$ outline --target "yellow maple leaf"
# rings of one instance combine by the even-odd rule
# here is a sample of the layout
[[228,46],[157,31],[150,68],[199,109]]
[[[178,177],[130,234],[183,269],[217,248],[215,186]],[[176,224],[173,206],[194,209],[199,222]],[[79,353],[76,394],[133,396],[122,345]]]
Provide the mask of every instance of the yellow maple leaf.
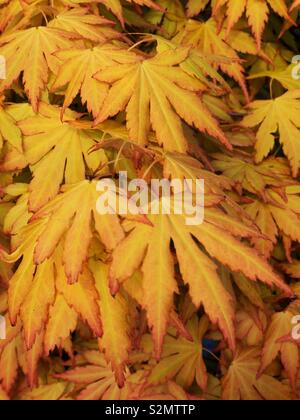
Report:
[[35,27],[18,31],[1,37],[0,44],[0,54],[5,57],[7,69],[6,78],[0,82],[0,88],[1,92],[10,87],[23,72],[23,79],[25,90],[28,95],[34,111],[37,112],[42,93],[47,85],[49,77],[49,69],[53,72],[55,72],[59,63],[58,59],[52,55],[55,51],[72,47],[72,40],[79,38],[79,35],[60,30],[55,28],[45,27]]
[[227,373],[222,381],[223,391],[222,398],[225,400],[279,400],[290,400],[290,395],[287,388],[281,383],[273,377],[266,374],[262,375],[259,379],[257,378],[260,362],[260,349],[256,347],[250,347],[246,348],[239,348],[239,349],[230,366]]
[[[234,313],[231,297],[224,287],[217,272],[217,266],[197,245],[192,238],[197,239],[211,256],[219,260],[234,271],[241,271],[252,280],[258,279],[270,285],[275,285],[291,294],[290,289],[265,261],[259,257],[257,252],[239,241],[235,237],[254,236],[259,234],[232,219],[216,209],[207,209],[204,224],[197,226],[186,226],[184,217],[177,215],[171,215],[149,216],[152,226],[137,223],[127,228],[131,233],[115,248],[110,274],[112,291],[118,290],[118,282],[123,282],[134,274],[142,263],[144,300],[149,322],[152,329],[157,355],[160,354],[163,335],[166,331],[168,316],[172,303],[173,295],[176,290],[176,283],[174,279],[174,262],[170,249],[170,241],[173,240],[183,280],[189,287],[189,292],[194,304],[198,308],[202,303],[206,312],[212,321],[219,324],[220,328],[231,347],[235,347],[234,329],[233,324]],[[167,262],[162,265],[162,259]],[[224,230],[225,223],[228,230]]]
[[88,13],[88,9],[79,7],[72,9],[63,11],[63,12],[55,16],[55,18],[49,22],[48,27],[63,30],[72,33],[78,33],[82,38],[90,40],[96,43],[102,43],[110,39],[120,38],[121,34],[108,27],[114,23],[103,17]]
[[[124,48],[119,47],[113,44],[106,44],[86,49],[77,49],[73,48],[68,50],[62,50],[54,54],[61,60],[61,65],[53,85],[52,84],[51,91],[55,91],[67,85],[62,113],[66,110],[78,93],[80,92],[83,104],[87,103],[88,110],[96,117],[108,92],[108,84],[99,82],[93,77],[101,68],[121,64],[126,64],[134,62],[136,58],[135,54],[129,52]],[[74,79],[74,73],[76,73],[76,79]]]
[[267,203],[254,199],[252,203],[245,205],[246,210],[269,240],[261,239],[254,240],[259,250],[267,257],[271,255],[280,233],[285,235],[294,241],[300,242],[300,237],[299,233],[300,225],[300,214],[299,207],[300,201],[298,196],[299,190],[299,186],[286,187],[285,195],[285,199],[281,197],[278,193],[271,190],[268,191],[268,195],[272,201]]
[[97,133],[85,130],[78,129],[71,123],[80,115],[72,111],[66,111],[63,122],[60,117],[61,113],[61,108],[42,103],[40,107],[40,111],[38,115],[19,121],[19,126],[24,136],[24,154],[20,154],[14,149],[7,153],[1,166],[2,170],[9,171],[14,171],[26,167],[29,163],[34,176],[30,186],[29,206],[31,211],[36,211],[43,205],[56,196],[63,181],[68,184],[79,182],[85,179],[86,175],[86,165],[92,173],[102,164],[107,161],[105,154],[101,149],[92,154],[88,151],[97,143]]
[[69,308],[74,309],[81,319],[86,321],[95,335],[101,337],[102,331],[99,310],[97,302],[98,296],[93,277],[85,266],[82,270],[82,274],[78,276],[78,282],[72,285],[68,284],[62,261],[62,247],[58,245],[54,256],[36,267],[34,263],[34,243],[42,232],[46,221],[36,222],[23,228],[20,232],[21,244],[14,253],[5,257],[10,262],[17,261],[23,256],[22,262],[10,280],[8,295],[8,304],[11,323],[16,324],[19,312],[23,327],[24,339],[27,349],[32,349],[38,335],[44,329],[49,317],[49,313],[53,314],[50,327],[52,337],[46,336],[47,340],[47,349],[53,348],[54,342],[58,345],[61,339],[65,339],[69,335],[57,338],[57,334],[60,330],[59,323],[63,321],[58,311],[56,318],[53,306],[59,306],[60,311],[69,313],[74,326],[75,314]]
[[[261,364],[259,372],[260,376],[265,370],[275,359],[278,355],[280,353],[282,363],[288,375],[293,390],[296,391],[296,382],[298,373],[299,357],[299,351],[297,342],[290,341],[291,336],[291,332],[293,325],[292,321],[294,314],[291,310],[285,310],[287,311],[279,312],[273,315],[269,326],[266,332],[265,340],[262,355]],[[279,341],[284,339],[287,341]]]
[[257,49],[254,41],[249,34],[239,30],[233,31],[228,39],[226,39],[226,33],[225,29],[218,30],[217,22],[212,18],[204,22],[200,22],[195,20],[189,20],[184,27],[176,36],[174,39],[179,45],[193,47],[207,57],[219,57],[214,64],[225,73],[238,82],[247,100],[249,100],[249,96],[244,75],[245,71],[238,55],[236,51],[248,54],[257,54]]
[[[152,370],[147,382],[150,384],[157,384],[162,383],[171,378],[176,378],[176,382],[185,389],[189,388],[195,379],[202,390],[205,390],[207,385],[207,372],[205,364],[203,360],[203,349],[202,342],[203,338],[206,333],[209,326],[209,320],[205,315],[198,322],[198,318],[194,316],[187,324],[187,328],[192,337],[192,342],[181,337],[177,338],[170,333],[166,337],[163,348],[162,358]],[[151,351],[151,345],[145,336],[142,342],[142,347],[145,352]]]
[[277,98],[272,100],[259,100],[250,104],[251,113],[243,119],[243,125],[247,127],[255,127],[259,126],[256,136],[257,140],[256,145],[256,161],[261,162],[270,153],[274,146],[277,130],[279,133],[279,140],[283,147],[284,153],[289,159],[294,177],[297,176],[300,166],[300,151],[298,144],[300,141],[300,119],[299,115],[300,105],[300,90],[292,90]]
[[83,389],[79,394],[76,399],[81,400],[113,400],[126,399],[129,389],[126,383],[124,388],[120,389],[115,379],[115,377],[110,365],[105,359],[104,355],[102,353],[95,351],[84,351],[83,355],[85,362],[85,366],[80,366],[61,374],[56,375],[57,378],[69,381],[76,384],[84,385]]
[[124,238],[124,234],[119,222],[118,216],[113,214],[101,215],[96,211],[96,203],[99,196],[96,189],[97,182],[82,181],[77,184],[71,185],[34,215],[34,220],[42,219],[45,228],[37,239],[35,249],[34,258],[35,264],[40,264],[52,255],[62,237],[66,234],[64,243],[63,260],[67,277],[70,283],[76,282],[86,260],[88,256],[88,249],[93,235],[92,224],[94,220],[95,228],[99,235],[101,240],[105,245],[108,250],[114,249],[119,242]]
[[129,357],[129,351],[131,347],[131,342],[129,338],[128,307],[126,300],[119,294],[114,297],[110,294],[108,273],[109,267],[99,261],[91,261],[89,265],[94,276],[97,290],[100,298],[99,303],[103,328],[103,334],[99,341],[100,349],[104,351],[105,356],[108,362],[110,362],[115,373],[117,381],[120,386],[124,386],[125,376],[125,367]]
[[97,80],[108,83],[112,85],[96,120],[95,124],[105,121],[108,117],[113,116],[126,109],[127,113],[127,124],[131,138],[140,145],[146,145],[151,125],[156,133],[159,144],[163,144],[166,150],[184,153],[187,149],[187,142],[182,127],[181,118],[190,125],[217,138],[228,147],[231,148],[231,146],[217,123],[196,93],[202,90],[203,85],[196,79],[184,72],[178,65],[185,61],[189,52],[189,48],[179,48],[175,51],[168,50],[152,58],[143,60],[139,59],[136,64],[120,65],[106,68],[95,75]]
[[293,23],[288,11],[288,7],[285,0],[216,0],[213,10],[214,14],[218,13],[221,8],[226,4],[226,15],[228,19],[227,32],[229,33],[233,27],[239,20],[245,11],[248,19],[249,24],[255,37],[259,50],[261,47],[261,40],[264,29],[269,16],[270,7],[280,16]]

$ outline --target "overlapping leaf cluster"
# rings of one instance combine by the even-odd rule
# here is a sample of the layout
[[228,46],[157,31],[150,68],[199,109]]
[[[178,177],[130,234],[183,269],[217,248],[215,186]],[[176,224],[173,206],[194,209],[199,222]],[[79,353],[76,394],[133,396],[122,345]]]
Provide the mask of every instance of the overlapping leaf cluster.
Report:
[[[1,0],[0,5],[0,55],[6,59],[6,75],[0,83],[1,200],[0,205],[0,314],[6,319],[6,339],[0,341],[0,399],[237,399],[298,399],[300,391],[299,343],[292,338],[293,318],[300,313],[300,83],[293,57],[299,53],[299,0],[100,0],[88,2],[81,0]],[[205,180],[205,220],[200,226],[187,226],[184,215],[117,216],[97,213],[97,181],[105,176],[116,180],[121,169],[133,178],[201,179]]]

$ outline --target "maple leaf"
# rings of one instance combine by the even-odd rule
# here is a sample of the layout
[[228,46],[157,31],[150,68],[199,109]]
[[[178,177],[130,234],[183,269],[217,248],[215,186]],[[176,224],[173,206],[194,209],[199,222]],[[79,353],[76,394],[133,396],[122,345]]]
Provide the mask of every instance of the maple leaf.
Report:
[[285,0],[216,0],[213,10],[213,14],[217,14],[220,9],[226,4],[226,15],[228,19],[227,26],[227,33],[229,33],[233,27],[239,20],[245,11],[248,19],[248,22],[256,39],[259,50],[261,47],[261,40],[264,29],[269,16],[270,7],[280,16],[292,23],[294,23],[289,14]]
[[68,383],[60,381],[62,382],[56,382],[51,384],[41,385],[33,389],[27,389],[23,390],[20,394],[20,399],[24,401],[52,401],[61,400],[67,391]]
[[49,22],[48,27],[66,31],[72,33],[76,33],[83,38],[90,40],[96,43],[102,43],[110,39],[120,38],[121,34],[108,27],[114,23],[103,17],[90,14],[87,8],[78,7],[73,9],[67,10],[57,15],[54,19]]
[[[129,279],[124,283],[124,290],[143,308],[145,308],[144,299],[143,283],[142,278],[142,273],[137,272]],[[189,332],[184,325],[183,321],[180,317],[175,311],[175,309],[172,309],[169,315],[169,326],[175,328],[179,335],[187,340],[193,340]]]
[[7,318],[8,338],[5,340],[1,341],[0,352],[0,381],[4,390],[9,396],[17,378],[19,366],[27,377],[28,382],[32,388],[37,384],[37,373],[38,363],[42,353],[42,342],[43,334],[40,335],[32,349],[28,351],[25,348],[20,330],[21,326],[11,327]]
[[[23,10],[21,5],[19,1],[15,0],[11,1],[0,2],[1,7],[1,9],[0,26],[1,31],[3,31],[14,17]],[[2,12],[6,11],[5,12],[5,13]]]
[[277,380],[266,374],[263,375],[259,378],[257,378],[260,362],[260,349],[255,347],[250,347],[248,348],[239,348],[239,349],[230,366],[227,373],[222,381],[223,392],[222,397],[225,400],[260,400],[264,399],[269,400],[290,400],[290,396],[288,390]]
[[99,303],[103,328],[103,334],[99,342],[100,347],[104,352],[107,361],[111,363],[112,368],[116,374],[116,380],[121,387],[124,386],[125,376],[125,365],[129,358],[129,351],[131,347],[131,342],[129,338],[129,326],[127,321],[128,315],[128,306],[125,299],[119,294],[115,298],[111,295],[109,287],[109,280],[108,275],[109,267],[103,263],[99,262],[91,261],[89,265],[94,276],[96,285],[100,299]]
[[[113,66],[119,64],[128,64],[134,62],[136,58],[135,54],[129,52],[123,48],[110,44],[106,44],[96,47],[83,50],[74,48],[57,52],[55,56],[61,60],[61,65],[51,90],[55,91],[67,85],[62,112],[63,114],[66,109],[72,102],[76,95],[80,92],[83,105],[87,103],[88,110],[92,113],[95,118],[98,115],[108,91],[108,84],[97,81],[93,76],[103,67]],[[73,78],[76,71],[76,79]]]
[[[61,340],[69,336],[68,332],[63,332],[59,324],[63,322],[66,326],[66,331],[71,331],[76,327],[77,313],[88,324],[96,336],[101,336],[102,332],[98,303],[98,296],[92,276],[88,270],[84,269],[82,275],[79,275],[78,282],[73,285],[69,285],[62,263],[62,247],[58,247],[53,258],[47,260],[36,267],[33,261],[34,257],[34,243],[42,232],[44,223],[37,222],[20,230],[21,244],[13,254],[5,256],[8,261],[17,261],[23,256],[22,262],[10,280],[8,295],[9,312],[12,323],[16,324],[19,312],[23,327],[24,340],[28,350],[32,349],[37,337],[47,325],[47,333],[45,337],[45,347],[48,353],[55,345],[59,346]],[[63,319],[69,315],[69,328]]]
[[59,49],[65,49],[73,47],[72,40],[80,38],[79,36],[71,33],[54,28],[46,27],[35,27],[15,32],[1,37],[0,44],[0,54],[5,57],[7,68],[6,79],[0,82],[0,90],[3,91],[11,86],[19,77],[23,72],[23,80],[26,92],[32,105],[34,111],[37,112],[42,93],[46,87],[49,77],[49,69],[55,73],[59,62],[52,54]]
[[14,30],[21,29],[27,26],[29,20],[37,15],[41,12],[40,4],[44,0],[26,0],[26,2],[21,2],[18,0],[5,0],[0,2],[1,7],[0,22],[0,28],[1,32],[7,31],[10,29],[14,28]]
[[268,70],[268,69],[256,72],[255,72],[248,77],[248,80],[252,80],[260,78],[264,78],[266,77],[270,78],[272,82],[276,80],[286,89],[289,90],[299,89],[299,80],[291,76],[295,68],[295,64],[289,65],[285,64],[284,68],[278,68],[275,70]]
[[292,240],[299,242],[300,238],[298,234],[300,226],[299,209],[299,186],[287,187],[285,192],[286,196],[285,198],[281,197],[277,192],[270,190],[268,194],[273,201],[270,203],[265,203],[254,199],[252,203],[245,205],[246,210],[260,228],[263,233],[269,238],[269,241],[261,240],[255,241],[262,253],[268,257],[270,256],[277,241],[277,238],[280,232],[281,232]]
[[237,185],[250,192],[259,196],[266,202],[272,200],[268,195],[268,187],[273,187],[277,188],[282,187],[283,191],[287,185],[288,186],[295,184],[295,181],[291,179],[291,172],[287,161],[283,159],[271,157],[258,164],[254,164],[252,157],[243,155],[244,156],[229,156],[222,154],[214,154],[212,164],[215,170],[223,172],[222,173],[226,176],[234,181]]
[[300,166],[300,157],[298,143],[300,140],[300,121],[299,117],[300,101],[299,103],[300,94],[299,90],[290,91],[279,97],[272,100],[256,101],[250,104],[251,113],[243,119],[243,125],[247,127],[255,127],[260,126],[256,135],[257,140],[256,145],[256,161],[261,162],[270,153],[274,146],[277,130],[279,134],[279,141],[283,148],[285,154],[289,159],[294,177],[297,176]]
[[[154,367],[147,381],[150,384],[158,384],[164,382],[168,379],[172,378],[176,378],[176,382],[185,389],[189,389],[195,379],[202,390],[205,390],[207,383],[207,372],[205,364],[203,360],[203,351],[202,342],[203,338],[206,333],[209,326],[209,319],[205,316],[198,322],[197,317],[193,317],[187,324],[187,328],[194,341],[189,341],[183,338],[176,338],[171,333],[166,336],[163,348],[162,357],[161,361]],[[142,346],[146,352],[151,351],[145,336]]]
[[76,399],[81,400],[114,400],[125,399],[120,397],[126,394],[127,388],[120,389],[115,379],[115,377],[110,365],[107,362],[103,354],[96,351],[86,351],[82,353],[84,358],[88,365],[77,367],[64,373],[56,375],[57,378],[66,380],[85,387],[83,389],[79,394]]
[[273,315],[269,326],[266,333],[264,347],[263,347],[261,364],[259,374],[261,374],[275,359],[280,352],[282,363],[287,373],[293,389],[295,392],[296,388],[296,383],[298,371],[299,357],[298,343],[291,341],[281,342],[281,339],[288,338],[291,336],[291,326],[293,325],[292,321],[294,314],[291,310],[285,310],[287,311],[277,313]]
[[126,109],[127,113],[127,124],[131,138],[140,145],[146,145],[151,124],[156,133],[159,144],[163,144],[165,149],[171,151],[176,151],[184,153],[187,149],[187,141],[184,134],[180,117],[189,124],[193,125],[201,131],[209,134],[218,139],[228,147],[231,148],[230,144],[214,119],[196,93],[202,89],[202,84],[178,67],[187,57],[189,49],[179,47],[175,52],[171,50],[161,53],[150,59],[140,60],[135,64],[123,65],[106,68],[95,75],[97,80],[108,83],[112,85],[96,120],[95,125],[104,121],[109,117],[113,116]]
[[[205,57],[216,56],[220,57],[215,63],[218,68],[238,82],[247,100],[249,100],[249,95],[245,81],[244,70],[240,59],[236,51],[256,55],[257,51],[254,40],[247,34],[241,31],[234,31],[229,39],[226,39],[226,33],[224,29],[218,31],[216,20],[212,18],[204,22],[200,22],[193,20],[188,21],[184,28],[175,37],[176,42],[184,46],[190,46],[200,51]],[[223,56],[225,59],[221,60]]]
[[249,305],[243,310],[239,310],[236,315],[237,325],[237,338],[242,341],[248,346],[256,346],[262,344],[267,323],[267,318],[265,313],[261,310],[257,313],[255,309]]
[[8,255],[2,251],[2,258],[11,263],[18,261],[22,256],[22,260],[18,268],[10,280],[9,286],[8,301],[10,320],[12,325],[16,325],[19,312],[20,312],[21,306],[26,296],[29,291],[35,270],[35,267],[33,263],[33,255],[34,247],[31,241],[37,240],[38,234],[42,231],[42,227],[41,223],[37,223],[33,228],[28,226],[24,227],[22,232],[18,236],[19,244],[16,244],[16,249],[12,254]]
[[[212,95],[215,91],[217,95],[224,92],[224,90],[230,92],[231,88],[222,77],[215,69],[215,65],[217,65],[220,59],[226,61],[223,57],[207,56],[203,55],[197,48],[189,48],[189,52],[185,60],[179,66],[188,74],[197,78],[201,82],[203,83],[203,89],[211,90]],[[160,54],[166,52],[171,49],[176,53],[176,50],[180,47],[180,43],[177,42],[176,38],[169,40],[157,35],[146,36],[146,39],[154,39],[157,44],[157,52]],[[220,83],[219,92],[217,89],[216,83]],[[212,99],[212,96],[208,97]]]
[[224,191],[231,190],[233,185],[232,181],[224,176],[216,175],[215,173],[205,170],[202,164],[195,158],[183,154],[166,152],[163,156],[164,158],[163,170],[164,176],[168,179],[190,179],[195,182],[198,179],[204,179],[204,187],[206,203],[210,202],[210,204],[219,204],[225,197]]
[[[259,258],[257,253],[233,237],[238,236],[258,235],[253,231],[249,230],[226,215],[221,211],[207,208],[204,223],[198,226],[186,226],[183,216],[175,215],[148,216],[153,226],[138,224],[130,228],[131,232],[116,248],[113,253],[113,260],[110,273],[112,291],[118,290],[118,282],[122,282],[131,276],[142,264],[144,295],[144,301],[156,348],[156,354],[159,355],[170,309],[172,304],[173,294],[176,290],[176,283],[174,279],[174,263],[170,249],[170,241],[173,240],[184,282],[189,285],[189,291],[194,304],[197,308],[203,303],[205,311],[214,323],[218,323],[225,337],[233,349],[235,345],[233,322],[234,315],[230,296],[223,286],[217,272],[217,266],[193,241],[194,236],[206,249],[211,256],[218,259],[233,270],[242,272],[252,280],[260,279],[270,285],[276,285],[290,294],[290,290],[272,270],[265,261]],[[161,259],[168,262],[162,270]],[[224,230],[224,222],[229,232]]]
[[8,393],[10,392],[15,382],[17,376],[17,372],[19,367],[18,363],[17,354],[18,339],[15,338],[3,348],[0,355],[0,380],[5,391]]
[[56,248],[63,235],[66,233],[64,244],[63,259],[66,274],[69,282],[73,283],[77,281],[79,275],[82,271],[84,263],[88,257],[88,250],[92,237],[92,219],[94,222],[95,228],[99,235],[101,240],[105,245],[108,250],[114,249],[119,242],[124,238],[124,233],[119,223],[118,216],[112,214],[100,215],[96,209],[96,204],[99,197],[96,188],[97,182],[83,181],[65,188],[65,190],[34,215],[35,220],[42,219],[44,222],[44,229],[38,237],[36,243],[34,255],[34,260],[36,264],[40,264],[53,255]]
[[72,125],[72,121],[79,117],[80,115],[72,111],[65,112],[64,122],[60,119],[61,108],[41,103],[39,114],[21,121],[18,124],[24,136],[24,156],[13,150],[7,154],[1,167],[4,171],[13,171],[22,169],[30,163],[33,174],[33,179],[30,185],[30,191],[29,206],[31,211],[36,211],[50,200],[56,196],[63,181],[69,184],[79,182],[85,179],[86,169],[86,165],[93,173],[103,163],[107,161],[106,157],[103,151],[99,150],[92,154],[89,153],[90,148],[95,145],[97,139],[95,132],[91,132],[79,129]]
[[149,386],[146,384],[141,387],[141,391],[137,393],[135,392],[129,395],[128,399],[147,400],[153,401],[158,400],[168,401],[177,400],[186,400],[193,399],[191,395],[190,395],[179,385],[175,382],[171,380],[159,386]]

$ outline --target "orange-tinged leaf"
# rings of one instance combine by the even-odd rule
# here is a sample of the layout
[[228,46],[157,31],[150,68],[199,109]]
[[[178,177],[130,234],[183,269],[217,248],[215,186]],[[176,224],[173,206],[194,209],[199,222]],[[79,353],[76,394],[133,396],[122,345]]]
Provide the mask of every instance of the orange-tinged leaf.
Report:
[[[234,271],[239,271],[245,274],[250,280],[260,280],[271,286],[275,286],[279,288],[289,295],[292,294],[291,290],[287,284],[285,284],[282,278],[272,270],[271,266],[263,259],[259,255],[254,249],[249,248],[234,238],[229,236],[228,233],[218,228],[206,223],[193,229],[192,232],[199,241],[201,241],[211,256],[218,258],[226,265],[227,265]],[[221,251],[223,255],[219,255]]]
[[65,271],[70,283],[75,283],[82,271],[84,262],[88,259],[88,250],[92,236],[92,220],[94,220],[96,230],[107,249],[112,250],[124,238],[124,234],[116,215],[99,215],[95,207],[99,196],[96,189],[97,182],[82,181],[67,188],[65,192],[59,195],[34,215],[35,219],[43,218],[47,217],[45,228],[39,237],[36,245],[34,257],[35,263],[40,264],[52,255],[60,240],[67,231],[67,233],[64,244],[63,259],[65,266]]
[[250,347],[244,349],[240,348],[229,368],[229,369],[222,382],[223,392],[222,396],[224,400],[260,400],[264,399],[269,400],[290,400],[290,395],[288,391],[279,381],[268,375],[262,375],[258,380],[257,375],[260,362],[260,348]]
[[47,24],[49,28],[54,28],[72,33],[76,33],[83,38],[99,43],[105,42],[107,40],[120,37],[120,34],[107,26],[114,23],[103,17],[88,13],[88,9],[80,7],[66,10],[59,14]]
[[143,274],[143,305],[147,312],[149,326],[151,328],[156,350],[156,356],[159,360],[163,343],[163,339],[166,333],[168,320],[171,309],[173,306],[174,293],[178,292],[174,270],[174,261],[170,249],[170,227],[169,222],[162,214],[157,220],[156,228],[151,235],[151,238],[148,244],[147,254],[144,260],[142,268]]
[[54,270],[53,261],[51,260],[46,261],[38,267],[28,294],[27,295],[21,307],[21,318],[23,325],[25,342],[28,349],[31,349],[35,341],[36,337],[42,330],[47,320],[49,306],[53,304],[55,297],[55,291]]
[[32,259],[32,255],[29,251],[29,254],[24,256],[22,261],[13,277],[12,278],[10,284],[8,301],[9,301],[10,318],[12,323],[15,324],[19,311],[27,293],[29,293],[35,269]]
[[56,299],[53,305],[50,309],[49,320],[46,329],[44,343],[44,348],[47,355],[56,347],[60,347],[61,342],[66,338],[75,330],[77,323],[77,315],[75,311],[68,305],[65,299],[62,294],[57,294]]
[[80,38],[78,35],[66,32],[58,29],[40,26],[14,32],[1,38],[0,45],[0,54],[6,58],[7,66],[7,70],[6,79],[0,83],[0,90],[2,91],[10,87],[23,71],[23,79],[26,91],[28,95],[34,111],[37,112],[42,92],[45,88],[49,77],[49,69],[54,72],[58,64],[58,60],[51,54],[57,50],[62,48],[66,49],[72,46],[72,39]]
[[288,19],[289,19],[288,8],[283,0],[239,0],[217,0],[214,9],[214,14],[219,11],[220,7],[226,4],[227,8],[226,14],[228,19],[227,32],[229,33],[233,27],[240,19],[246,10],[248,21],[256,40],[259,50],[261,47],[261,40],[264,29],[269,16],[269,5],[273,6],[280,15]]
[[[233,311],[230,305],[230,298],[219,280],[214,263],[199,250],[189,235],[184,223],[178,228],[179,219],[171,218],[163,223],[170,224],[165,234],[165,251],[169,254],[168,246],[173,238],[182,274],[185,281],[190,287],[190,293],[196,306],[198,306],[203,302],[206,310],[215,322],[219,321],[226,337],[234,347],[233,316]],[[156,352],[160,351],[163,336],[156,336],[157,331],[162,335],[165,331],[167,320],[164,306],[167,296],[169,308],[171,304],[171,298],[175,290],[173,280],[173,265],[171,261],[164,269],[166,273],[163,277],[157,277],[155,265],[151,267],[147,262],[148,256],[143,262],[144,280],[144,294],[149,297],[146,304],[150,325],[154,328]],[[158,230],[157,235],[162,235],[158,228],[160,226],[159,221],[163,216],[157,218],[150,217],[154,227],[143,225],[137,225],[135,229],[115,250],[113,256],[113,261],[110,274],[113,281],[123,281],[130,277],[139,267],[142,262],[146,249],[149,254],[149,241],[144,238],[151,238],[156,235],[155,231]],[[153,299],[153,291],[149,291],[150,286],[159,291],[162,302]],[[164,283],[166,278],[170,278],[172,287],[166,295]],[[158,280],[154,285],[150,285],[150,278],[152,272]],[[159,248],[153,249],[152,252],[162,252]],[[150,258],[160,258],[158,256]]]
[[14,156],[8,155],[1,166],[5,170],[12,170],[21,169],[30,164],[34,177],[30,185],[30,197],[29,202],[31,211],[35,211],[45,204],[51,199],[55,197],[63,180],[67,183],[72,183],[79,182],[85,179],[86,164],[90,171],[95,171],[99,166],[107,161],[107,159],[103,151],[99,150],[91,155],[89,152],[90,148],[96,144],[95,137],[89,131],[78,129],[70,123],[80,115],[69,110],[65,115],[63,122],[60,117],[61,108],[42,103],[40,107],[39,115],[18,122],[24,137],[25,162],[20,166],[15,167]]
[[4,390],[8,393],[10,392],[13,386],[16,379],[18,370],[17,349],[17,338],[14,338],[11,342],[6,345],[0,354],[0,382]]
[[39,386],[32,390],[26,391],[21,393],[21,400],[25,400],[31,401],[29,400],[38,401],[54,401],[58,400],[63,397],[63,393],[64,394],[66,390],[67,384],[62,382],[55,382],[55,383],[44,385]]
[[[178,34],[178,41],[181,45],[193,47],[201,52],[205,56],[215,56],[220,57],[216,62],[216,67],[220,69],[225,73],[238,82],[247,100],[249,97],[247,87],[245,82],[244,69],[241,63],[238,55],[236,51],[242,50],[243,53],[256,54],[257,50],[254,40],[247,34],[241,31],[237,31],[233,32],[232,39],[226,40],[226,29],[219,31],[215,20],[212,18],[204,22],[200,22],[195,20],[190,20],[187,24],[183,32]],[[237,43],[242,39],[244,41],[237,45]],[[225,60],[221,58],[225,56]]]
[[289,341],[285,342],[280,342],[280,339],[290,337],[293,325],[292,321],[294,314],[288,310],[283,312],[279,312],[273,315],[266,334],[264,346],[262,353],[262,357],[260,369],[260,375],[271,364],[280,353],[282,363],[289,377],[293,390],[296,390],[296,384],[299,362],[299,354],[298,343]]
[[86,351],[83,355],[86,360],[89,364],[81,367],[77,367],[62,374],[57,375],[57,377],[78,384],[88,385],[78,394],[77,398],[79,400],[115,400],[120,399],[121,391],[115,379],[115,376],[110,366],[105,359],[104,354],[94,351]]
[[128,304],[124,298],[120,295],[113,297],[110,292],[108,274],[108,266],[101,262],[91,261],[90,266],[94,276],[100,300],[99,303],[103,328],[103,335],[99,340],[100,347],[104,352],[107,361],[111,363],[112,367],[116,374],[116,380],[120,386],[124,386],[125,376],[125,366],[129,356],[129,351],[131,347],[131,343],[129,337],[128,311],[129,312]]
[[236,326],[237,334],[237,338],[244,343],[249,346],[257,346],[262,344],[265,330],[267,323],[267,317],[263,311],[259,311],[257,314],[254,312],[255,316],[251,316],[251,312],[246,310],[241,310],[236,313],[237,327]]
[[185,73],[178,65],[186,59],[189,49],[179,47],[176,51],[170,50],[157,55],[153,58],[143,60],[136,64],[122,65],[111,67],[101,71],[95,75],[97,80],[108,83],[112,85],[104,103],[96,120],[95,124],[105,121],[108,117],[113,116],[126,109],[127,113],[127,122],[131,138],[140,145],[146,145],[151,123],[156,133],[159,144],[163,145],[165,149],[170,151],[185,152],[187,148],[187,141],[184,135],[180,118],[192,126],[215,137],[230,148],[229,142],[210,113],[197,94],[202,88],[200,82]]
[[23,257],[21,262],[14,274],[10,280],[8,294],[8,302],[10,319],[13,325],[15,325],[17,321],[17,317],[20,311],[23,302],[30,291],[36,267],[33,262],[34,243],[38,236],[42,230],[43,226],[40,222],[28,227],[24,227],[23,231],[20,235],[21,242],[19,247],[10,255],[6,255],[5,258],[8,262],[13,262],[17,261],[22,257]]
[[[83,104],[87,103],[88,110],[92,113],[95,118],[98,115],[108,91],[108,84],[97,81],[93,76],[102,68],[119,64],[123,64],[130,63],[135,61],[135,54],[129,52],[124,48],[117,47],[113,44],[108,43],[93,48],[85,49],[73,49],[59,51],[55,54],[62,62],[51,90],[55,91],[67,85],[62,112],[64,113],[67,108],[72,102],[78,93],[80,92]],[[76,79],[74,76],[76,73]]]
[[274,146],[277,129],[279,132],[279,140],[283,147],[284,152],[290,162],[294,177],[297,176],[300,166],[300,154],[298,146],[300,139],[300,120],[299,116],[300,102],[299,103],[300,93],[298,89],[287,93],[273,100],[255,101],[250,106],[252,112],[244,118],[243,125],[247,127],[255,127],[259,126],[256,137],[257,138],[256,147],[256,161],[260,162],[269,155]]
[[192,342],[182,338],[177,339],[171,335],[167,336],[163,347],[162,360],[155,366],[150,375],[148,381],[151,384],[157,384],[163,382],[167,379],[176,378],[176,382],[184,388],[189,388],[195,379],[202,390],[206,389],[207,381],[207,372],[205,364],[203,360],[203,348],[201,344],[204,336],[207,331],[209,324],[209,319],[205,316],[200,321],[195,317],[190,320],[187,325],[188,330],[193,338]]

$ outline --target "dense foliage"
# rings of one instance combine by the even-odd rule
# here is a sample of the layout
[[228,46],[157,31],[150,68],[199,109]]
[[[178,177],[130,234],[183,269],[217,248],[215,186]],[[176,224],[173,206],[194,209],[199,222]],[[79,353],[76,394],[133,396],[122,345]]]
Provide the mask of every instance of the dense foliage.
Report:
[[[300,315],[300,110],[299,21],[300,1],[280,0],[82,0],[0,0],[0,54],[6,71],[0,83],[0,187],[0,311],[6,322],[6,339],[0,341],[0,399],[241,399],[298,399],[300,386],[298,342],[292,334],[296,315]],[[98,180],[108,177],[117,181],[119,171],[127,171],[129,179],[205,179],[205,223],[189,227],[181,215],[100,215],[96,210]]]

